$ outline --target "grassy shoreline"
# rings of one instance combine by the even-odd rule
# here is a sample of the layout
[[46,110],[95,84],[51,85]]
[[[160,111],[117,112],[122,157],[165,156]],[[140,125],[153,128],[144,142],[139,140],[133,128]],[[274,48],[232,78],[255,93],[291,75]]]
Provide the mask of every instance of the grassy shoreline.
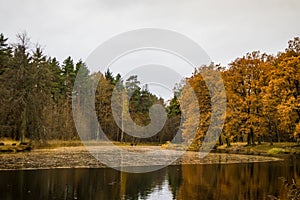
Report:
[[[275,156],[294,155],[300,155],[300,145],[296,143],[292,142],[274,142],[272,146],[270,143],[264,142],[260,144],[252,145],[247,145],[247,143],[237,142],[238,143],[233,143],[228,147],[226,144],[217,146],[213,149],[210,151],[213,153],[223,153],[232,154],[253,155]],[[188,147],[180,144],[176,144],[170,143],[166,142],[168,143],[162,145],[162,148],[173,150],[182,150],[195,151],[199,151],[199,147],[197,148],[193,147],[192,145]]]
[[[99,146],[97,145],[106,146],[112,145],[121,146],[133,146],[132,143],[128,142],[122,142],[101,141],[91,140],[87,141],[75,140],[58,140],[36,141],[31,141],[28,139],[26,139],[26,145],[22,145],[21,146],[20,141],[17,141],[5,138],[0,138],[0,149],[0,153],[8,153],[12,152],[13,153],[25,151],[24,146],[29,147],[31,147],[26,149],[26,150],[37,149],[52,149],[62,147],[67,147],[88,146]],[[160,144],[156,143],[139,143],[136,145],[141,146],[160,146]]]
[[[52,149],[62,147],[92,146],[99,146],[97,145],[106,146],[112,145],[121,146],[132,146],[132,143],[128,142],[120,143],[122,142],[99,141],[91,140],[87,141],[75,140],[50,140],[43,142],[34,141],[26,140],[26,144],[21,145],[19,141],[12,140],[5,138],[0,138],[0,153],[14,152],[13,153],[31,150],[32,149]],[[259,144],[252,146],[247,146],[247,143],[237,142],[239,143],[231,143],[230,147],[223,145],[217,146],[212,152],[225,153],[229,153],[251,155],[268,155],[272,156],[277,155],[295,154],[300,155],[300,145],[296,143],[289,142],[273,143],[273,145],[266,143]],[[168,144],[148,143],[138,143],[137,146],[160,146],[165,149],[169,149],[174,150],[182,148],[182,145],[178,145],[169,143]],[[190,147],[189,150],[193,150]]]
[[271,144],[265,142],[259,145],[257,144],[253,146],[251,145],[247,145],[247,143],[231,143],[231,144],[230,148],[225,145],[218,146],[216,149],[217,152],[228,153],[237,153],[251,155],[276,155],[295,154],[299,155],[300,153],[300,147],[297,143],[283,142],[273,143],[273,145],[269,145]]

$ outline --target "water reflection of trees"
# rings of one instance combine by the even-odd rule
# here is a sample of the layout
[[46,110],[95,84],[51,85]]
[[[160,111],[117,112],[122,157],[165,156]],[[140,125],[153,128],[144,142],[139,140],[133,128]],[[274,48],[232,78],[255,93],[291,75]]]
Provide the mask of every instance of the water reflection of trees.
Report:
[[[300,168],[296,158],[294,160],[287,162],[251,163],[247,164],[209,165],[194,165],[172,166],[154,172],[139,174],[124,173],[111,169],[66,169],[44,170],[20,171],[4,171],[0,172],[0,199],[106,199],[146,199],[154,190],[163,191],[171,190],[174,199],[267,199],[267,195],[280,196],[281,199],[285,199],[285,192],[281,182],[277,177],[284,177],[291,181],[293,177],[299,185],[300,181]],[[170,187],[165,187],[166,181]]]
[[161,187],[166,177],[166,169],[155,172],[142,174],[134,174],[124,173],[111,169],[58,169],[54,170],[45,170],[23,171],[9,171],[0,173],[0,199],[81,199],[101,199],[105,200],[110,199],[133,199],[144,198],[154,190],[152,189]]
[[300,168],[296,164],[268,163],[252,163],[248,164],[212,165],[184,165],[181,167],[182,175],[181,184],[176,194],[176,199],[266,199],[267,195],[272,195],[279,196],[284,200],[286,195],[282,186],[282,182],[277,178],[281,176],[286,177],[289,179],[294,178],[299,184],[300,178]]

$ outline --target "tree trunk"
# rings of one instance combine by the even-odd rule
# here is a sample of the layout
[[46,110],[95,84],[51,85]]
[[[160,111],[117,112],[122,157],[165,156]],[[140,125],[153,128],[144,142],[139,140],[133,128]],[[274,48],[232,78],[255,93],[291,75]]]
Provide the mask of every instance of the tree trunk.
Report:
[[270,144],[272,147],[273,144],[272,135],[273,134],[269,133],[269,138]]
[[255,145],[254,138],[254,134],[253,129],[254,128],[250,127],[250,132],[248,134],[247,141],[247,145]]
[[231,146],[230,141],[230,140],[227,136],[226,139],[225,139],[227,147],[230,147]]
[[262,140],[262,137],[259,133],[258,135],[258,145],[260,145]]
[[248,146],[251,145],[251,137],[249,132],[247,135],[247,144]]
[[255,145],[254,136],[254,132],[252,127],[250,127],[250,130],[251,142],[253,146]]
[[277,127],[277,123],[275,121],[275,126],[276,132],[277,142],[280,142],[280,137],[279,132]]
[[219,144],[222,145],[223,145],[222,134],[219,136]]
[[278,129],[276,129],[276,132],[277,142],[280,142],[280,137]]
[[25,143],[25,137],[27,126],[27,121],[26,117],[27,113],[26,114],[27,110],[26,105],[24,109],[24,110],[21,115],[21,125],[20,129],[21,127],[20,134],[21,134],[20,137],[20,141],[21,145],[23,143]]

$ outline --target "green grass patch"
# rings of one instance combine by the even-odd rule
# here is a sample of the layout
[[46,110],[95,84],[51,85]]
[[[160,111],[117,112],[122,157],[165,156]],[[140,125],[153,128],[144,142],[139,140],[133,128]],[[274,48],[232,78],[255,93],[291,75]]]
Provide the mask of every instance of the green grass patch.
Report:
[[268,154],[280,154],[285,153],[285,149],[281,148],[273,148],[269,150],[268,149]]

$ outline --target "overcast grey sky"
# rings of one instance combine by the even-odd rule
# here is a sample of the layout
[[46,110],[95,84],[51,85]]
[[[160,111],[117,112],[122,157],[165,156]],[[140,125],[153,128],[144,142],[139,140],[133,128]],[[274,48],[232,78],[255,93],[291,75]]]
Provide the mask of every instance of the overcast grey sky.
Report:
[[13,42],[15,38],[16,33],[26,31],[31,38],[32,42],[37,42],[43,46],[47,54],[56,57],[61,61],[70,55],[76,60],[81,58],[85,60],[92,51],[103,42],[117,34],[135,29],[148,27],[170,29],[186,35],[198,43],[207,53],[214,62],[225,65],[237,57],[254,50],[275,54],[280,50],[284,51],[288,40],[300,35],[300,0],[294,0],[167,0],[74,0],[70,1],[62,0],[23,0],[0,0],[0,31]]
[[294,0],[167,0],[74,0],[70,1],[62,0],[53,0],[49,1],[41,0],[0,0],[0,31],[10,38],[11,42],[15,40],[16,33],[26,30],[33,42],[37,42],[43,45],[48,54],[62,60],[70,55],[76,60],[80,58],[84,59],[102,42],[116,34],[134,29],[148,27],[170,29],[186,35],[200,44],[215,63],[227,64],[235,58],[253,50],[259,50],[269,53],[274,53],[285,48],[288,40],[300,34],[300,0]]

